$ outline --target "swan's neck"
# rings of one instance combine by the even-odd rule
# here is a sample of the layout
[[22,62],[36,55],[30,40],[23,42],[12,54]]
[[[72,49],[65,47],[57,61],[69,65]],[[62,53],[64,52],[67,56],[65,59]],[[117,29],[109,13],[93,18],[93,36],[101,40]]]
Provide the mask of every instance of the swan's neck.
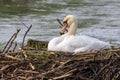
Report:
[[75,20],[70,26],[68,31],[68,35],[75,35],[76,34],[77,26],[77,22]]

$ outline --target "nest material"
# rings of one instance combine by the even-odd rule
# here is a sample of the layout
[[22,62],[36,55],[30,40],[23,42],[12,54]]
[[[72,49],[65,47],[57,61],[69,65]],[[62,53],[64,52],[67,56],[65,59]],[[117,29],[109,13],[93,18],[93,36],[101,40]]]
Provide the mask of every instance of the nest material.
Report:
[[[77,55],[72,55],[72,53],[57,52],[53,52],[45,51],[45,45],[43,50],[38,50],[34,48],[35,47],[30,48],[31,47],[28,43],[29,47],[29,48],[27,46],[26,50],[19,51],[14,53],[1,53],[0,56],[0,79],[10,80],[14,80],[18,79],[23,80],[119,80],[120,78],[120,50],[119,48],[110,50],[106,50],[93,53],[81,53]],[[40,41],[39,43],[43,45]],[[42,49],[41,47],[40,49]]]

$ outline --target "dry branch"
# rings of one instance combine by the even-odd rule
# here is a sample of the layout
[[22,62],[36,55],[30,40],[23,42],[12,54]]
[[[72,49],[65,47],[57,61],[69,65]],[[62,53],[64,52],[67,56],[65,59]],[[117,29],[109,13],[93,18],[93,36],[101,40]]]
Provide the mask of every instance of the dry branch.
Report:
[[[15,40],[20,30],[20,29],[18,29],[16,30],[16,33],[13,34],[5,46],[2,52],[4,53],[4,52],[8,52],[11,46],[11,47],[15,39]],[[8,49],[6,50],[6,48]],[[8,46],[9,45],[9,46]],[[8,47],[8,48],[7,47]],[[5,50],[6,50],[6,51]]]
[[8,58],[15,60],[21,61],[23,59],[18,58],[5,54],[5,57]]
[[4,52],[10,42],[15,35],[15,33],[14,33],[9,40],[5,46],[2,52]]
[[[63,25],[59,19],[57,19],[57,20],[60,25],[60,27],[61,29]],[[69,30],[65,29],[66,32],[69,32],[67,31]]]
[[72,75],[72,73],[70,74],[66,74],[56,77],[53,78],[53,80],[56,80],[65,78]]
[[8,52],[14,41],[17,37],[18,33],[19,33],[20,29],[17,29],[15,34],[13,38],[11,40],[10,44],[7,49],[6,52]]
[[15,42],[15,47],[14,45],[13,52],[14,52],[17,46],[17,42]]
[[30,70],[26,70],[18,69],[17,71],[24,73],[28,73],[39,74],[39,72]]
[[32,26],[31,24],[29,28],[28,26],[28,29],[25,33],[23,38],[22,47],[21,46],[22,50],[24,46],[24,42],[27,34],[30,30]]
[[63,25],[59,19],[57,19],[58,22],[62,27]]
[[101,68],[94,78],[94,80],[98,80],[96,79],[98,78],[101,73],[102,75],[102,73],[106,68],[110,68],[108,67],[116,61],[116,59],[111,59],[108,64],[107,64]]

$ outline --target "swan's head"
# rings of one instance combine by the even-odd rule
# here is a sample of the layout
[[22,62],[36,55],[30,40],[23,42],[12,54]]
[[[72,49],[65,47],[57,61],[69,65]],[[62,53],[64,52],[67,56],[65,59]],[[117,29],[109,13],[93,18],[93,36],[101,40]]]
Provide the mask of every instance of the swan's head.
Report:
[[75,17],[74,15],[68,15],[64,18],[63,23],[62,31],[66,31],[64,30],[73,23],[76,22]]

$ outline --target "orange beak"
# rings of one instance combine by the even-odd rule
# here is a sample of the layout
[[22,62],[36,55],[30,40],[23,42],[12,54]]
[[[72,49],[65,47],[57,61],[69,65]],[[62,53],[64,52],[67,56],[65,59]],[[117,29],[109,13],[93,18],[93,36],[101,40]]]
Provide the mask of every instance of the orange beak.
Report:
[[62,27],[62,31],[65,31],[68,25],[67,23],[64,23]]

